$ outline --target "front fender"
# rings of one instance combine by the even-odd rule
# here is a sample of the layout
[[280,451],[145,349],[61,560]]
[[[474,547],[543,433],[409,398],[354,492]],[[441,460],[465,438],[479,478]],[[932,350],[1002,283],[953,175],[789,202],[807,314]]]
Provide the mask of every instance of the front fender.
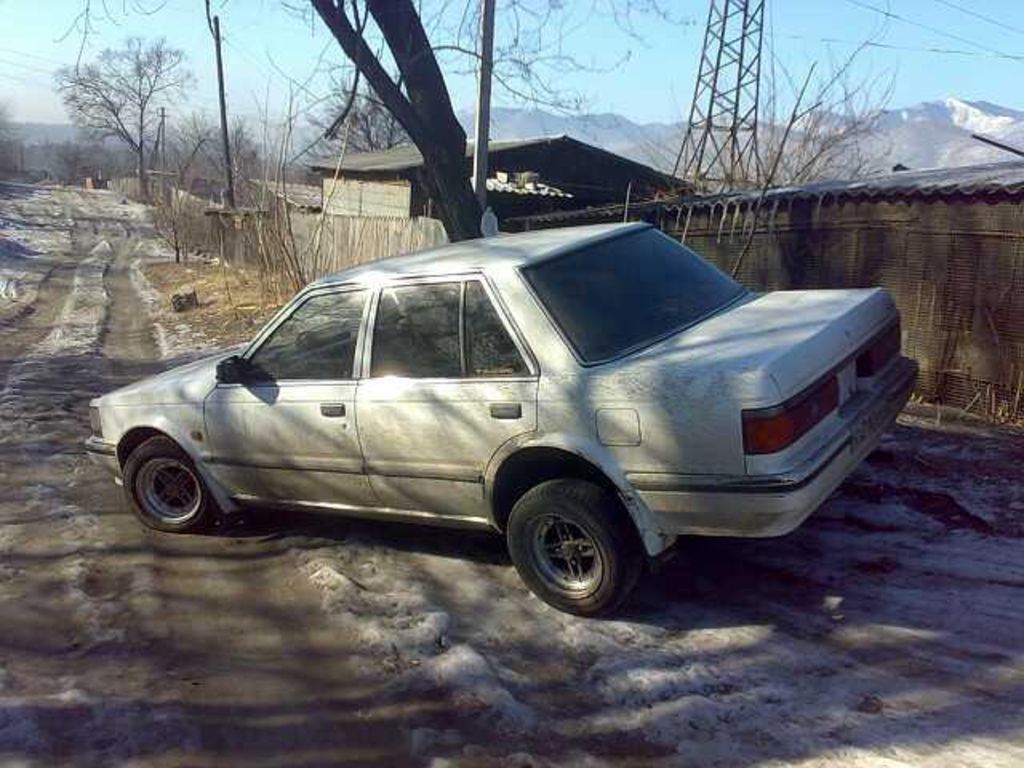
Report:
[[[201,404],[182,404],[170,406],[160,406],[161,410],[156,410],[152,407],[134,406],[117,406],[109,408],[113,430],[117,437],[113,441],[118,447],[129,432],[139,429],[151,429],[162,433],[177,443],[189,456],[207,487],[222,511],[229,514],[238,506],[232,501],[229,493],[216,479],[208,469],[206,461],[209,454]],[[105,419],[104,428],[108,425]]]
[[579,457],[601,471],[616,488],[619,496],[635,525],[647,552],[652,557],[664,551],[674,542],[675,537],[662,530],[652,512],[635,491],[609,451],[603,446],[570,433],[540,434],[533,432],[514,437],[502,445],[490,460],[484,474],[484,488],[489,508],[493,509],[492,495],[498,471],[507,458],[522,450],[532,448],[543,448],[561,450]]

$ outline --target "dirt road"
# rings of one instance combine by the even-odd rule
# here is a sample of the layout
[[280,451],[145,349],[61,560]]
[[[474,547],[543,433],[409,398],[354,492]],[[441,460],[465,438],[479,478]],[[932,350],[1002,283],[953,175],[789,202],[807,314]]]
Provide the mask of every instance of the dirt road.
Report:
[[42,262],[17,272],[39,278],[0,324],[0,764],[251,765],[725,765],[1024,766],[1024,491],[1020,474],[1024,445],[1021,433],[908,416],[885,445],[803,529],[786,539],[754,542],[690,540],[664,572],[647,577],[627,614],[613,621],[584,621],[553,612],[528,594],[511,570],[500,539],[332,519],[256,516],[207,536],[171,536],[145,531],[124,511],[119,490],[81,454],[89,398],[161,367],[153,322],[130,277],[130,264],[152,245],[144,211],[103,193],[38,193],[0,185],[0,217],[21,221],[19,255]]

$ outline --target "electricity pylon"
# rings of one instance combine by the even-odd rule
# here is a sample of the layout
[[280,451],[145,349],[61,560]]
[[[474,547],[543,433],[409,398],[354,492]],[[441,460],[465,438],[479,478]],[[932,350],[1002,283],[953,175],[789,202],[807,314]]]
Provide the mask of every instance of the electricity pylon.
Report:
[[686,133],[672,172],[702,189],[716,191],[756,184],[759,174],[757,134],[761,51],[765,0],[711,0],[699,69]]

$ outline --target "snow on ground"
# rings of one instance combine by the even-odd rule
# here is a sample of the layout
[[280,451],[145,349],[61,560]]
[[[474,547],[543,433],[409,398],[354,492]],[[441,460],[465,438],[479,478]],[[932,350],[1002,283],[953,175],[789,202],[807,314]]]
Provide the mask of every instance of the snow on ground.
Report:
[[18,185],[0,184],[0,313],[5,313],[30,304],[34,298],[38,284],[53,266],[52,256],[70,250],[70,231],[72,224],[61,205],[44,191]]
[[458,763],[480,753],[504,755],[509,749],[467,742],[453,723],[479,721],[528,745],[597,743],[594,754],[606,754],[618,737],[638,737],[685,765],[799,764],[804,765],[1024,765],[1024,575],[1020,531],[1003,512],[1024,500],[1019,467],[1024,459],[1024,439],[1019,431],[939,424],[906,415],[880,451],[800,531],[784,539],[758,541],[688,540],[667,570],[645,579],[632,605],[616,620],[584,620],[553,611],[528,593],[509,566],[500,542],[460,534],[357,523],[343,543],[296,553],[300,570],[321,593],[323,608],[339,626],[358,633],[393,679],[392,696],[431,690],[451,705],[450,723],[422,725],[412,736],[421,753]]
[[[554,611],[530,594],[511,568],[500,537],[354,521],[341,542],[296,536],[294,556],[298,576],[319,593],[323,612],[339,630],[356,636],[389,682],[384,694],[398,703],[414,695],[444,702],[443,714],[407,723],[415,758],[431,765],[598,765],[597,755],[674,765],[936,766],[1024,766],[1024,560],[1024,489],[1019,468],[1024,462],[1024,433],[962,421],[942,423],[919,413],[905,415],[883,445],[799,531],[782,539],[758,541],[693,539],[682,542],[677,559],[642,582],[633,602],[614,620],[584,620]],[[192,349],[201,342],[184,327],[180,334],[135,261],[133,283],[162,329],[164,357]]]
[[[69,295],[51,331],[23,357],[10,367],[5,385],[0,394],[0,421],[6,426],[0,445],[14,445],[23,462],[68,463],[68,458],[55,451],[63,424],[73,403],[81,398],[74,381],[63,381],[60,392],[54,391],[52,366],[55,360],[81,360],[96,350],[108,302],[103,282],[105,272],[114,255],[109,242],[100,241],[77,266]],[[117,607],[94,598],[88,591],[89,564],[85,555],[73,553],[54,564],[62,588],[60,596],[86,629],[89,643],[102,643],[114,638],[107,618]],[[23,490],[26,497],[47,510],[52,524],[52,536],[69,552],[100,546],[98,519],[85,509],[65,502],[60,488],[47,484],[38,484]],[[24,703],[0,690],[0,704],[6,714],[0,721],[0,743],[16,748],[36,737],[36,726]],[[0,540],[0,554],[24,554],[27,543],[12,535]],[[58,698],[74,688],[74,680],[62,682]]]
[[0,182],[0,317],[32,304],[40,282],[71,249],[71,235],[76,226],[90,227],[94,233],[103,222],[115,217],[127,233],[136,226],[148,226],[145,206],[120,200],[114,193],[78,190],[74,188],[47,188]]
[[[82,732],[82,743],[118,744],[129,753],[136,742],[152,737],[141,727],[143,716],[128,720],[135,705],[91,698],[89,681],[70,674],[33,679],[18,645],[33,614],[59,613],[67,617],[59,637],[39,637],[42,649],[68,642],[73,654],[96,652],[122,640],[125,607],[119,596],[104,586],[106,575],[94,554],[108,545],[109,530],[89,507],[71,502],[68,490],[78,483],[83,466],[79,444],[68,446],[67,431],[83,429],[84,408],[106,363],[99,354],[110,301],[105,285],[106,275],[126,235],[145,225],[140,206],[124,205],[109,194],[68,190],[42,190],[18,201],[22,211],[68,210],[75,224],[60,223],[59,237],[48,221],[20,221],[19,242],[64,249],[61,253],[41,251],[37,258],[73,270],[65,300],[45,335],[9,364],[0,393],[0,448],[5,470],[24,481],[0,495],[0,600],[11,623],[10,656],[0,662],[0,752],[32,754],[52,736],[54,712],[68,711],[62,732]],[[46,602],[29,602],[24,595],[38,587],[24,563],[45,562]],[[153,591],[151,568],[134,569],[123,594],[134,595]],[[0,200],[0,220],[8,222],[11,210],[8,199]]]

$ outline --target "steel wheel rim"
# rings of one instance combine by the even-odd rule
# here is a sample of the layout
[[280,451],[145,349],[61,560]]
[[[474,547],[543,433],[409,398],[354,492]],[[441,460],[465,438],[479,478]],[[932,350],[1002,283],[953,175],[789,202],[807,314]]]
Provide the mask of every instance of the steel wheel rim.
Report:
[[138,472],[136,482],[136,489],[146,511],[162,521],[169,523],[180,523],[186,521],[198,513],[202,499],[201,488],[197,477],[189,467],[179,460],[170,458],[159,458],[148,461]]
[[573,597],[583,597],[595,592],[603,580],[605,565],[601,553],[593,537],[581,526],[575,522],[559,515],[549,514],[537,521],[531,541],[533,558],[543,578],[554,588]]

